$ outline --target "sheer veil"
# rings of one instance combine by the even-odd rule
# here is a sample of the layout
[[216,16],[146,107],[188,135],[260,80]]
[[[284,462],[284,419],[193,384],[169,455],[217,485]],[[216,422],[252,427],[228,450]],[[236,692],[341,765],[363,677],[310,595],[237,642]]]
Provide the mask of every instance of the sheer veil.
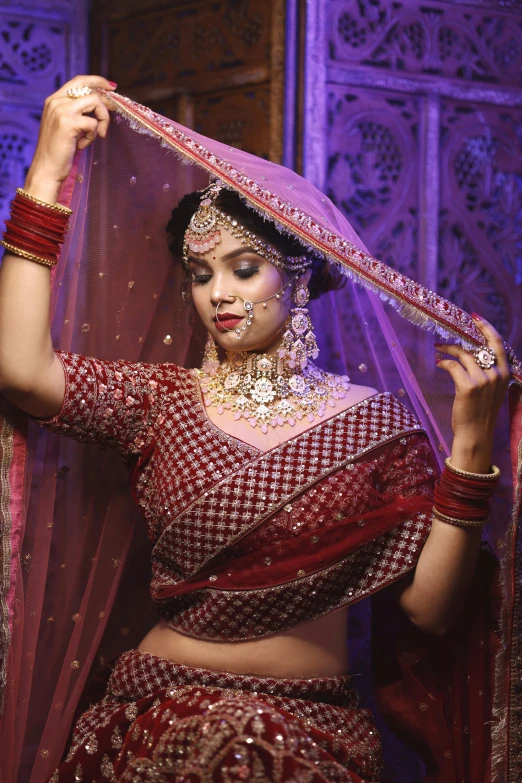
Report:
[[[483,341],[468,314],[370,256],[351,226],[330,200],[296,173],[197,134],[124,97],[112,93],[116,111],[107,137],[79,154],[59,199],[74,209],[67,241],[52,279],[52,329],[55,348],[107,359],[199,366],[205,338],[192,310],[181,299],[182,270],[171,262],[164,231],[170,212],[183,194],[205,186],[212,175],[240,194],[261,216],[339,266],[348,284],[312,303],[311,312],[320,349],[319,365],[328,370],[345,372],[355,381],[397,395],[421,420],[441,461],[449,453],[452,389],[445,374],[434,367],[433,331],[472,350]],[[0,782],[9,783],[18,779],[38,783],[58,765],[86,680],[101,659],[133,647],[154,622],[146,594],[145,537],[130,496],[126,471],[115,455],[46,432],[20,412],[0,400],[0,528],[2,532],[0,630],[4,694],[0,741]],[[495,462],[503,469],[503,484],[495,502],[495,516],[489,535],[503,562],[503,643],[497,659],[495,749],[497,781],[517,781],[516,751],[518,692],[509,685],[519,679],[519,539],[522,413],[522,364],[510,350],[512,372],[510,429],[507,410],[499,429]],[[511,465],[507,448],[511,439]]]

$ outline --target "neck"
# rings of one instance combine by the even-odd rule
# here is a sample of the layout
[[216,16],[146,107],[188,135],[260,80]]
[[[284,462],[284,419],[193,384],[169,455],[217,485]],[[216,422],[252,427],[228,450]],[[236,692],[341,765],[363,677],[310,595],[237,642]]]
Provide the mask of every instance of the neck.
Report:
[[262,355],[277,357],[277,353],[281,346],[281,339],[279,335],[277,340],[267,346],[245,351],[240,349],[236,350],[226,350],[226,355],[227,361],[231,360],[236,355],[246,359],[250,355],[254,357]]

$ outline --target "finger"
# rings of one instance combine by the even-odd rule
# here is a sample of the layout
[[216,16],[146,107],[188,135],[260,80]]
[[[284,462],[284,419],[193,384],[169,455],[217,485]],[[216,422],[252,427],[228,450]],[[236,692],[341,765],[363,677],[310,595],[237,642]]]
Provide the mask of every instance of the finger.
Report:
[[436,362],[436,366],[448,372],[455,384],[456,390],[462,392],[470,387],[470,378],[463,366],[457,361],[449,359],[438,359]]
[[110,91],[112,91],[116,88],[116,84],[101,76],[97,75],[78,75],[64,84],[53,94],[67,97],[67,90],[73,87],[83,86],[96,87]]
[[[66,106],[67,115],[70,119],[74,119],[75,125],[78,125],[78,115],[84,116],[93,113],[98,124],[97,132],[102,138],[106,137],[110,121],[110,117],[108,109],[99,94],[93,94],[74,100],[59,98],[53,102],[53,108]],[[84,126],[80,126],[82,130]]]
[[95,111],[98,106],[107,106],[110,102],[110,98],[98,92],[94,92],[89,95],[86,95],[81,98],[74,98],[52,95],[49,99],[49,110],[54,112],[59,108],[62,112],[65,106],[66,113],[70,116],[79,114],[88,114]]
[[440,344],[436,343],[435,348],[439,351],[452,356],[459,360],[466,371],[474,382],[481,384],[485,384],[488,379],[484,371],[477,363],[473,355],[460,346],[455,344]]
[[88,117],[85,117],[80,127],[80,131],[84,134],[80,136],[77,142],[77,149],[81,150],[90,145],[95,140],[97,135],[98,123],[96,119]]
[[[84,114],[97,111],[95,110],[100,107],[106,108],[100,93],[92,93],[91,94],[80,98],[74,99],[67,98],[70,114]],[[64,99],[60,99],[60,105],[63,105],[62,100]]]
[[110,121],[110,117],[108,109],[105,104],[101,99],[101,96],[98,94],[94,103],[94,108],[90,110],[95,116],[95,117],[98,122],[97,134],[104,138],[106,137]]
[[484,336],[488,344],[493,350],[496,356],[496,365],[502,377],[509,377],[510,373],[510,368],[502,337],[498,332],[488,321],[474,313],[471,315],[477,327]]

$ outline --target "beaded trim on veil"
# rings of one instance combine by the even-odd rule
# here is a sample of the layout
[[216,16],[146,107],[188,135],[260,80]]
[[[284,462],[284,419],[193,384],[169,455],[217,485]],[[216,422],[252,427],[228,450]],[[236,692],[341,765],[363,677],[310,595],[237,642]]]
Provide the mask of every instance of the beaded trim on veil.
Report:
[[[65,253],[57,269],[53,269],[53,337],[61,350],[110,362],[123,356],[128,364],[140,363],[146,373],[158,365],[188,372],[197,353],[197,335],[189,326],[189,307],[174,321],[179,326],[180,349],[167,331],[161,312],[172,311],[177,279],[166,267],[173,264],[166,247],[164,217],[174,206],[172,190],[165,194],[164,169],[161,168],[168,153],[177,180],[175,187],[180,196],[198,179],[183,173],[196,171],[216,178],[223,186],[237,192],[245,203],[282,232],[297,238],[307,249],[322,256],[351,280],[344,290],[348,299],[342,301],[343,292],[328,293],[318,304],[317,313],[324,300],[325,350],[340,375],[339,367],[367,368],[372,360],[377,368],[385,352],[393,361],[393,383],[379,385],[381,395],[409,396],[414,409],[418,400],[425,401],[391,327],[378,320],[382,309],[375,293],[416,326],[458,342],[470,351],[483,346],[484,340],[468,313],[368,254],[343,214],[311,184],[294,172],[206,138],[121,95],[110,93],[115,112],[114,124],[121,126],[118,134],[96,143],[75,159],[75,165],[60,194],[60,201],[73,208],[67,262]],[[118,573],[130,547],[127,508],[108,501],[111,481],[120,481],[120,475],[109,471],[101,477],[79,452],[87,447],[68,441],[38,440],[38,446],[48,446],[42,463],[45,473],[37,463],[28,514],[32,454],[45,452],[26,448],[24,430],[20,435],[7,418],[5,426],[0,416],[0,469],[3,488],[0,521],[2,523],[4,576],[17,588],[7,592],[5,607],[0,602],[0,651],[8,647],[12,631],[17,651],[22,627],[28,652],[20,653],[21,695],[27,694],[26,714],[34,716],[32,730],[43,715],[42,738],[30,742],[35,746],[34,780],[53,762],[58,762],[78,702],[113,604],[120,574]],[[517,635],[521,579],[517,579],[519,497],[505,548],[506,610],[503,625],[505,642],[497,660],[498,686],[493,744],[498,767],[495,783],[519,783],[516,753],[522,752],[522,728],[519,694],[508,686],[522,676],[522,634]],[[102,530],[106,540],[86,558],[84,549],[58,575],[71,581],[46,580],[52,535],[59,535],[61,522],[69,522],[67,543]],[[56,641],[59,624],[52,615],[41,614],[41,606],[33,597],[47,590],[80,599],[73,608],[74,631],[63,630],[60,650]],[[338,293],[341,303],[369,303],[365,312],[373,319],[369,328],[358,311],[354,320],[361,324],[360,332],[343,334],[347,354],[335,355],[336,335],[327,332],[332,323],[332,332],[343,328],[350,313],[335,311],[335,297]],[[51,638],[56,651],[57,671],[45,673],[51,685],[36,705],[30,682],[33,676],[36,684],[44,656],[37,645],[37,626],[48,634],[41,632],[42,646]],[[162,380],[150,387],[145,406],[148,411],[156,394],[161,405],[170,405]],[[522,364],[509,347],[514,392],[522,387]],[[117,399],[129,421],[137,408],[133,390]],[[73,582],[77,562],[80,564],[88,582],[84,593]],[[95,374],[86,372],[75,391],[80,398]],[[185,493],[195,492],[202,478],[188,480],[178,490]],[[6,698],[6,713],[21,724],[13,699]],[[145,462],[151,455],[136,443],[131,456]],[[518,447],[522,418],[519,415],[513,426],[512,443]],[[245,445],[238,447],[237,463],[244,454],[265,463]],[[27,547],[37,544],[28,554],[20,545],[27,516]],[[214,570],[207,577],[208,589],[217,589],[219,578]],[[21,561],[32,589],[24,593],[25,583],[19,576]],[[355,362],[358,334],[367,352]],[[504,775],[506,745],[512,744],[508,775]],[[437,392],[441,390],[427,389],[443,407],[448,399]],[[66,519],[73,497],[78,519]],[[14,624],[15,610],[28,620],[17,628]],[[189,375],[199,396],[200,386],[194,373]],[[195,434],[186,450],[200,447]],[[433,445],[444,451],[443,436]],[[511,453],[515,467],[522,454]],[[354,431],[343,432],[344,444]],[[176,399],[180,398],[179,387],[173,382]],[[94,583],[99,593],[87,595]],[[226,455],[228,471],[234,455]],[[374,323],[380,328],[379,336],[371,330]],[[72,585],[69,595],[60,585]],[[312,470],[317,466],[302,456]],[[171,465],[166,465],[170,481],[172,477]],[[217,477],[226,485],[227,475]],[[196,164],[185,168],[178,162]],[[152,174],[147,183],[148,163]],[[292,491],[300,491],[295,480]],[[331,437],[325,425],[325,439]],[[349,424],[350,414],[342,420]]]
[[[116,110],[130,121],[131,127],[138,132],[153,135],[166,147],[196,163],[236,192],[264,217],[272,220],[282,232],[295,234],[310,250],[321,252],[338,265],[344,274],[379,294],[382,299],[390,303],[398,312],[417,326],[437,333],[446,338],[454,339],[469,350],[484,346],[484,339],[467,313],[454,304],[376,259],[289,201],[281,198],[268,188],[243,173],[199,142],[199,134],[194,132],[189,136],[186,129],[126,97],[111,93]],[[512,348],[506,346],[514,380],[522,387],[522,365]],[[287,188],[293,190],[305,180],[290,170],[286,170]],[[212,143],[225,149],[225,145]],[[263,161],[265,166],[274,165]],[[290,183],[295,179],[296,185]]]

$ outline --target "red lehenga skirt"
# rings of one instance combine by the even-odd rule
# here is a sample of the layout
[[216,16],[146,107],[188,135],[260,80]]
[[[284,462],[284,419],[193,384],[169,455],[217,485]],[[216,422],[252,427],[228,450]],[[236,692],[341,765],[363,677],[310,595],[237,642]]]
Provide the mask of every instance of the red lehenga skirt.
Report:
[[51,783],[102,783],[106,781],[172,783],[251,781],[306,783],[332,782],[359,783],[379,780],[382,764],[380,739],[370,711],[357,708],[358,697],[347,676],[304,679],[270,678],[215,671],[176,664],[147,653],[129,651],[119,658],[112,672],[104,698],[84,713],[75,726],[71,748],[65,760],[50,778]]

